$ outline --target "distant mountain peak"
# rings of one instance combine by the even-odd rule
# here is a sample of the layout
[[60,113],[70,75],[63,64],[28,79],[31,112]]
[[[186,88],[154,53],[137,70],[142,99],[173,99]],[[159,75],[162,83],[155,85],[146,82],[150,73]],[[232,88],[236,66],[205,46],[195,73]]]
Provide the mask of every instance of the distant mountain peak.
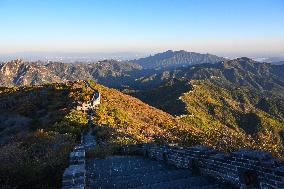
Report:
[[134,62],[140,65],[144,68],[148,69],[157,68],[158,68],[181,67],[195,64],[210,63],[215,63],[226,60],[224,59],[226,58],[215,56],[217,55],[206,54],[202,54],[194,52],[188,52],[183,50],[175,51],[171,50],[167,50],[167,51],[160,53],[155,54],[145,58],[141,58],[137,60],[134,60]]
[[257,62],[252,59],[247,57],[241,57],[236,59],[239,61],[243,61],[250,62]]

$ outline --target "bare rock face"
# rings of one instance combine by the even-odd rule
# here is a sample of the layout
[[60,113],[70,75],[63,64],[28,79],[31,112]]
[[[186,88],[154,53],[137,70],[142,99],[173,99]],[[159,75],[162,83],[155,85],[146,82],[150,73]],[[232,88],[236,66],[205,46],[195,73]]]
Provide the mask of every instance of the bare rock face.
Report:
[[142,68],[140,66],[132,63],[116,61],[114,60],[107,60],[89,64],[70,64],[58,62],[50,62],[45,64],[40,62],[25,62],[20,59],[18,59],[3,63],[0,63],[0,85],[5,86],[12,86],[31,85],[49,83],[91,79],[96,80],[101,80],[106,83],[114,78],[121,77],[119,78],[129,77],[128,72],[135,70],[139,70]]
[[0,84],[4,86],[23,85],[40,84],[50,82],[59,82],[60,78],[54,74],[48,69],[43,65],[42,65],[35,63],[24,62],[23,60],[19,59],[0,64]]

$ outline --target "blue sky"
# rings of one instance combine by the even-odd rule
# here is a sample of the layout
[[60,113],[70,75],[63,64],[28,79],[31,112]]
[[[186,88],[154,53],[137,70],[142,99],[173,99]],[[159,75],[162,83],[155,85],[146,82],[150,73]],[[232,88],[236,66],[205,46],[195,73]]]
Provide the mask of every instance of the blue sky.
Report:
[[190,51],[206,52],[228,56],[237,55],[268,55],[275,56],[284,54],[284,0],[278,0],[0,0],[0,54],[20,52],[42,51],[85,52],[156,52],[170,49],[177,50],[182,49]]

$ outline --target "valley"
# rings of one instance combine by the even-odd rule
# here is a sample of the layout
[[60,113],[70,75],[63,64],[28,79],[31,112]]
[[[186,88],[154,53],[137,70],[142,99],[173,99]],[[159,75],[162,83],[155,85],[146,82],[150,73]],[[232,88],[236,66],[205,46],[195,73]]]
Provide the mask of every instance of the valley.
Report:
[[284,189],[284,0],[177,0],[88,0],[84,1],[72,0],[25,0],[0,0],[0,189],[272,189]]
[[[283,158],[284,116],[284,65],[275,65],[267,63],[261,63],[245,57],[232,60],[222,59],[218,62],[199,63],[184,65],[181,60],[184,56],[184,52],[177,51],[175,58],[168,58],[173,52],[167,52],[157,55],[159,62],[165,62],[149,68],[148,62],[145,69],[142,62],[147,61],[145,57],[138,65],[132,61],[123,62],[112,60],[107,60],[91,64],[66,64],[57,62],[41,63],[33,63],[16,60],[1,64],[0,80],[2,85],[0,95],[1,126],[0,133],[0,165],[1,183],[11,188],[16,183],[16,187],[27,188],[32,185],[47,188],[60,186],[60,179],[67,164],[68,155],[78,142],[88,123],[87,115],[78,110],[78,105],[83,104],[91,99],[94,89],[100,92],[100,104],[96,105],[95,113],[92,117],[93,129],[98,145],[96,149],[87,153],[88,156],[103,158],[116,154],[120,147],[126,145],[137,145],[145,143],[170,144],[176,144],[182,147],[188,147],[199,144],[208,146],[220,151],[227,153],[243,149],[259,150],[273,153],[274,157]],[[53,181],[47,180],[43,183],[39,177],[43,178],[50,173],[54,174]],[[207,59],[202,55],[201,60],[211,60],[212,56]],[[20,171],[24,172],[16,177],[13,176]],[[89,81],[88,87],[83,81]],[[154,55],[148,61],[153,61]],[[160,57],[167,57],[164,61]]]

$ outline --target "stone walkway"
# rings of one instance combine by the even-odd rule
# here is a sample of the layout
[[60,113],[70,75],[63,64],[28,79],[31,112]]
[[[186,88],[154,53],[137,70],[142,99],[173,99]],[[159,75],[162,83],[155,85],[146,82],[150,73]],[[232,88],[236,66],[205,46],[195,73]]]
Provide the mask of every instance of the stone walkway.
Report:
[[96,140],[94,135],[92,135],[92,131],[89,126],[87,133],[82,136],[82,143],[74,147],[74,149],[70,154],[70,165],[65,171],[63,177],[62,189],[83,189],[85,188],[86,168],[86,161],[85,156],[86,150],[93,149],[96,145]]
[[229,188],[221,184],[217,183],[213,180],[204,176],[194,175],[190,170],[186,169],[180,169],[166,165],[154,160],[146,159],[144,157],[136,156],[112,156],[105,159],[94,159],[90,161],[86,162],[86,182],[87,188],[94,189],[126,189],[130,188],[143,189],[157,189],[161,188],[166,189],[218,189]]
[[94,148],[96,145],[96,141],[95,137],[90,130],[88,133],[83,136],[83,145],[84,145],[86,150],[89,149]]
[[[95,94],[92,99],[92,102],[97,101],[95,104],[93,102],[92,106],[90,106],[88,112],[87,110],[88,116],[88,128],[87,126],[85,133],[84,131],[81,137],[81,144],[78,145],[74,147],[74,149],[70,154],[70,163],[69,167],[65,169],[63,176],[62,183],[62,189],[84,189],[86,185],[85,181],[86,179],[86,151],[96,147],[96,139],[94,135],[92,134],[93,128],[93,123],[92,116],[94,115],[95,111],[94,106],[100,103],[100,94],[96,91]],[[89,83],[85,81],[86,82],[84,82],[87,87],[91,87]],[[92,89],[95,91],[95,89],[91,88]]]
[[97,144],[95,135],[92,134],[93,132],[94,125],[93,124],[92,116],[89,116],[89,120],[87,130],[83,135],[82,138],[82,143],[84,146],[86,150],[88,150],[94,148]]

